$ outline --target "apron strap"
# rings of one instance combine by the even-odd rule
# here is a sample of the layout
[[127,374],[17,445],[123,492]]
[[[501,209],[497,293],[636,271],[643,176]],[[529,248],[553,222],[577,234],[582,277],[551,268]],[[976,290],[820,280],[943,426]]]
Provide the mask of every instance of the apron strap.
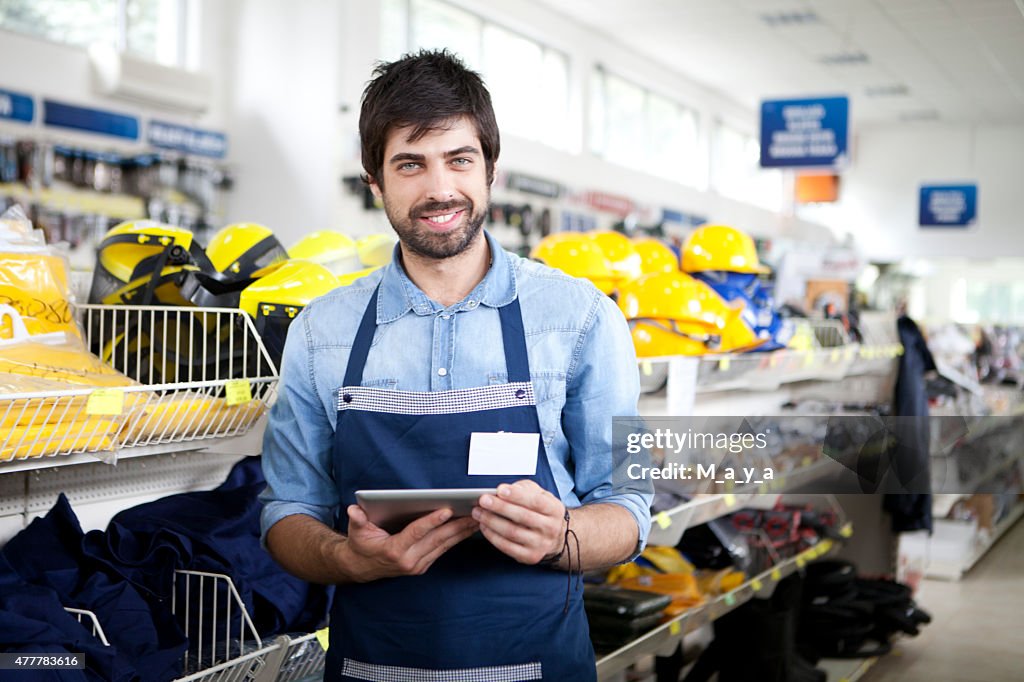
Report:
[[500,316],[504,350],[509,383],[530,382],[529,362],[524,328],[518,296],[506,305],[498,309]]
[[[519,302],[517,297],[505,306],[498,308],[501,325],[504,351],[509,382],[530,382],[529,364],[525,333]],[[364,369],[376,327],[376,313],[379,290],[379,284],[371,297],[362,317],[350,354],[344,378],[344,386],[361,386]]]
[[360,386],[363,378],[363,373],[376,328],[376,320],[377,304],[379,289],[379,284],[371,297],[362,317],[349,358],[344,379],[343,386]]

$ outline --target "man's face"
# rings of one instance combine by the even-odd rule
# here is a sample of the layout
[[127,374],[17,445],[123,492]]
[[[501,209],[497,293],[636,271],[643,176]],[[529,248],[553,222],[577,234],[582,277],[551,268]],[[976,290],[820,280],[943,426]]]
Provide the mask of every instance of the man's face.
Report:
[[431,131],[415,142],[407,140],[410,128],[396,128],[390,132],[385,148],[382,170],[383,182],[372,181],[371,188],[375,195],[382,198],[386,214],[404,246],[420,256],[436,259],[445,259],[463,252],[479,233],[485,217],[490,197],[486,166],[475,124],[470,119],[463,117],[451,121],[443,128]]

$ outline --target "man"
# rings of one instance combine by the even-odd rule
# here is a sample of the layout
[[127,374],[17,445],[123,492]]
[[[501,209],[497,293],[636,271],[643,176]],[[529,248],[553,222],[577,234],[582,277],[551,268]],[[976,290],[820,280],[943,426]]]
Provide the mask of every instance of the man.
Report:
[[[391,265],[311,303],[292,324],[283,357],[280,390],[265,436],[263,461],[268,484],[262,523],[268,550],[289,571],[310,581],[338,585],[331,617],[326,680],[594,680],[595,669],[579,584],[565,572],[611,565],[634,556],[646,542],[651,494],[646,482],[629,481],[612,463],[611,417],[635,414],[639,387],[634,353],[626,323],[611,301],[588,283],[507,253],[482,229],[500,145],[490,97],[480,78],[447,52],[422,52],[378,67],[363,96],[360,129],[365,177],[400,238]],[[354,502],[358,489],[498,487],[498,495],[482,495],[470,517],[456,518],[441,508],[391,535],[374,525]],[[496,452],[480,444],[484,435],[504,443]],[[540,434],[526,449],[516,436]]]

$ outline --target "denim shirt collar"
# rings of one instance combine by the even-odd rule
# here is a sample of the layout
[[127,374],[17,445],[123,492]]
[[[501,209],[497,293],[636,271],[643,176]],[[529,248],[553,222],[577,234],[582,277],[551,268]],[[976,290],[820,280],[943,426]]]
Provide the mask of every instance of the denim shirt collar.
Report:
[[[393,322],[411,310],[418,315],[429,315],[444,310],[443,306],[432,300],[410,280],[401,264],[400,245],[396,243],[392,260],[384,269],[378,297],[376,318],[377,324]],[[507,253],[490,233],[484,230],[489,245],[492,262],[484,278],[464,299],[448,308],[451,312],[474,309],[480,304],[495,308],[505,306],[516,298],[518,289],[514,264]]]

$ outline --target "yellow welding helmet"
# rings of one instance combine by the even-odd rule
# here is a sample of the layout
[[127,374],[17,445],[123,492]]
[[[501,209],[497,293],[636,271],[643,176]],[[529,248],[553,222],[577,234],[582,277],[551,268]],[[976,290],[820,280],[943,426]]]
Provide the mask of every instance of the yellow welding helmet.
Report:
[[98,247],[97,260],[89,296],[89,303],[146,305],[154,303],[186,305],[178,289],[187,272],[198,269],[197,262],[201,261],[201,252],[190,231],[150,220],[135,220],[121,223],[108,231]]
[[271,272],[288,258],[288,253],[269,228],[261,224],[240,222],[227,225],[214,234],[206,248],[206,254],[213,269],[225,280],[233,280],[237,281],[261,277]]

